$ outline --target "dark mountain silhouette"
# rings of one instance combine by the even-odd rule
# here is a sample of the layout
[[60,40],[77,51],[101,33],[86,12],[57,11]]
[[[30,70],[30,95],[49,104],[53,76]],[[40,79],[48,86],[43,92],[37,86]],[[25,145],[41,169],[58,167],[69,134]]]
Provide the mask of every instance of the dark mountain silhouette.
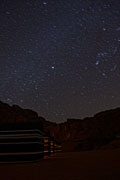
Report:
[[6,130],[11,128],[14,129],[18,129],[22,128],[23,129],[27,129],[25,128],[29,129],[33,128],[33,129],[37,126],[39,129],[43,131],[43,125],[42,121],[45,121],[44,118],[40,117],[37,116],[39,115],[35,112],[31,110],[27,109],[23,109],[20,107],[16,105],[10,106],[7,104],[0,101],[0,130],[5,129],[6,129]]
[[37,113],[31,110],[27,109],[23,109],[16,105],[10,106],[0,101],[0,129],[4,124],[4,126],[12,123],[13,124],[18,124],[23,123],[27,124],[34,123],[39,123],[40,128],[52,136],[54,136],[58,141],[62,143],[63,149],[65,151],[79,151],[88,150],[99,149],[116,148],[120,148],[120,108],[105,111],[97,114],[93,117],[90,117],[82,119],[68,119],[67,122],[59,124],[54,123],[47,121],[42,117],[39,117]]

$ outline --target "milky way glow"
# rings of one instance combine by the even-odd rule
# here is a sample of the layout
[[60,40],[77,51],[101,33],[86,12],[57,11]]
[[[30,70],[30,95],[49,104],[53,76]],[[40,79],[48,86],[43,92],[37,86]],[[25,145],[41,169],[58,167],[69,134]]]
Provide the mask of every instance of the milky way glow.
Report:
[[62,122],[69,118],[82,118],[86,116],[90,116],[99,111],[114,108],[120,106],[120,20],[120,4],[119,0],[96,0],[45,0],[25,0],[18,1],[2,0],[0,4],[0,80],[0,100],[11,104],[17,104],[24,108],[29,108],[38,112],[40,116],[44,117],[48,120],[56,122]]

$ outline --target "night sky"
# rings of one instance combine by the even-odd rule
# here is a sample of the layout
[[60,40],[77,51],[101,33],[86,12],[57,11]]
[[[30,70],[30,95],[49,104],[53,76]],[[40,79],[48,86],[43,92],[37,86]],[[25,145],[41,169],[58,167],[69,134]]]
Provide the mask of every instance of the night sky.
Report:
[[18,0],[1,0],[0,3],[0,100],[5,102],[11,105],[16,104],[24,108],[29,108],[37,111],[39,115],[45,117],[48,121],[61,122],[66,121],[67,118],[83,118],[87,116],[91,116],[100,111],[118,107],[120,107],[120,0]]

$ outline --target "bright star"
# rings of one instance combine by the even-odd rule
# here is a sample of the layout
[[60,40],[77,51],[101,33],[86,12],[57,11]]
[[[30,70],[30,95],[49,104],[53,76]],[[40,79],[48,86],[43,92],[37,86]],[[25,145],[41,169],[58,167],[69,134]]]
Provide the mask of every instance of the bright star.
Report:
[[98,61],[97,60],[95,64],[98,65],[99,65],[100,62]]
[[106,31],[106,28],[103,28],[103,31]]
[[55,67],[53,66],[50,68],[55,69]]
[[106,76],[106,74],[104,73],[101,74],[104,76]]
[[48,3],[44,1],[43,4],[46,5]]

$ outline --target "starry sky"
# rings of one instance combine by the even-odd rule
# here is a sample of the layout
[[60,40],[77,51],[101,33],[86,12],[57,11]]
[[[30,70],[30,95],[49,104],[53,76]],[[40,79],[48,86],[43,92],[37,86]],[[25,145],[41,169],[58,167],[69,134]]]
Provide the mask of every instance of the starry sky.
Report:
[[1,0],[0,3],[0,100],[5,102],[11,105],[16,104],[24,108],[29,108],[37,111],[39,115],[45,117],[47,120],[59,123],[66,121],[67,118],[83,118],[87,116],[91,116],[100,111],[118,107],[120,107],[120,0],[19,0]]

